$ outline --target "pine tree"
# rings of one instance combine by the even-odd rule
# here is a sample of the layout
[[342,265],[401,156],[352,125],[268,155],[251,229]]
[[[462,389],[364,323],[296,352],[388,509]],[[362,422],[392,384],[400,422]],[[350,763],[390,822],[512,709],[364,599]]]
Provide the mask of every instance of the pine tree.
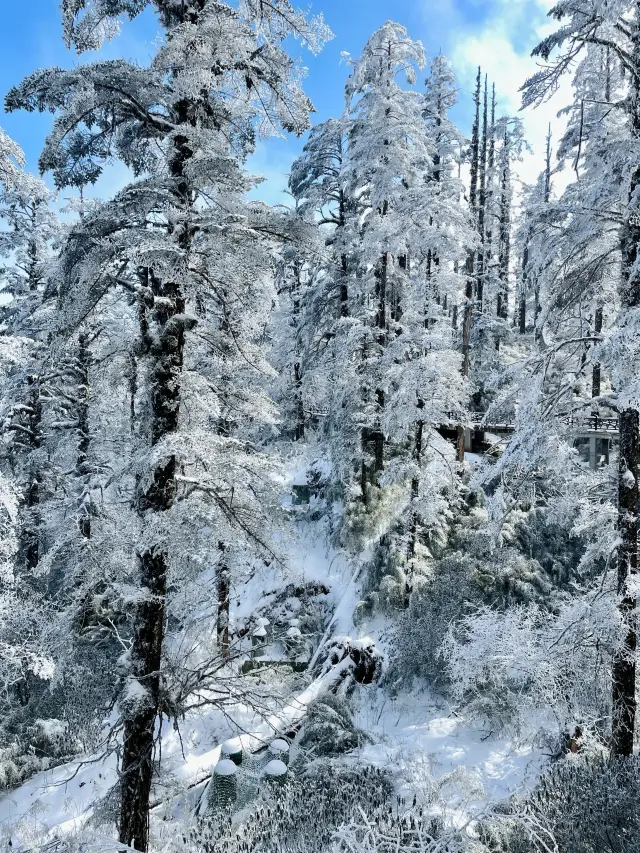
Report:
[[[478,187],[480,144],[480,109],[481,69],[478,68],[474,97],[475,111],[475,116],[472,129],[471,143],[469,151],[470,173],[469,205],[471,218],[477,226],[478,218]],[[466,276],[465,300],[463,313],[462,342],[463,364],[462,368],[463,376],[468,377],[470,369],[471,347],[471,335],[473,316],[474,277],[476,257],[474,252],[471,248],[467,255],[465,268]]]
[[[636,601],[628,586],[629,580],[638,570],[638,477],[640,473],[639,418],[635,379],[620,362],[616,368],[620,439],[618,487],[618,529],[621,542],[617,550],[619,579],[620,613],[626,625],[625,641],[614,657],[612,677],[613,686],[612,753],[623,757],[632,753],[635,722],[635,658],[636,640],[635,617]],[[620,107],[624,110],[627,138],[634,145],[640,134],[640,67],[640,9],[636,2],[626,2],[586,4],[561,1],[552,10],[553,16],[564,25],[539,44],[534,53],[549,64],[528,81],[525,87],[525,104],[534,104],[544,99],[583,51],[591,47],[610,48],[610,57],[625,73],[628,89]],[[640,180],[640,170],[632,160],[626,169],[624,182],[628,203],[618,245],[622,274],[620,289],[620,328],[626,339],[626,347],[633,348],[634,336],[632,330],[640,300],[640,282],[636,262],[640,245],[640,220],[634,219],[637,190]],[[549,62],[555,51],[560,52]]]
[[[152,4],[167,35],[148,69],[120,61],[100,62],[74,71],[39,71],[8,95],[8,108],[54,109],[58,114],[40,162],[43,169],[52,169],[58,186],[81,185],[98,177],[106,157],[117,156],[142,177],[92,216],[85,216],[66,249],[67,278],[60,291],[65,329],[73,330],[111,290],[137,294],[140,351],[150,423],[147,453],[141,458],[134,499],[141,534],[136,548],[139,592],[134,613],[131,670],[120,704],[124,719],[121,783],[120,841],[146,851],[156,721],[163,704],[162,660],[170,573],[170,522],[189,493],[205,496],[219,532],[215,540],[228,541],[240,531],[265,548],[254,513],[261,515],[257,488],[233,483],[234,472],[245,466],[244,484],[259,468],[245,433],[241,441],[236,426],[256,400],[251,393],[229,389],[228,343],[253,367],[251,345],[245,351],[236,337],[238,326],[249,341],[257,326],[244,311],[247,298],[260,294],[252,309],[261,303],[266,276],[255,272],[270,259],[259,256],[285,228],[281,216],[274,217],[260,205],[244,205],[242,195],[252,185],[238,162],[252,148],[256,124],[262,134],[277,126],[300,133],[307,125],[310,105],[299,84],[295,66],[280,45],[290,33],[317,49],[329,33],[320,19],[308,21],[285,1],[272,4],[243,3],[238,11],[229,4],[200,0],[189,5],[167,2],[80,2],[65,3],[63,17],[67,42],[87,51],[111,31],[119,14],[134,16]],[[205,394],[202,417],[215,415],[219,429],[195,452],[205,433],[191,430],[186,459],[179,434],[185,394],[194,389]],[[198,366],[200,341],[218,355],[213,376],[207,367],[193,387],[187,379]],[[110,235],[110,244],[97,246],[92,242],[96,234]],[[218,457],[213,469],[202,459],[202,450]]]

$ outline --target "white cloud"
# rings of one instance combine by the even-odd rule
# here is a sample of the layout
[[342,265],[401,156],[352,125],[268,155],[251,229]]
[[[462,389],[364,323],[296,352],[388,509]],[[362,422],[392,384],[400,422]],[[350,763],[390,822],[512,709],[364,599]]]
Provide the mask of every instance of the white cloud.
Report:
[[484,19],[480,29],[472,29],[470,25],[452,34],[450,55],[461,90],[473,91],[478,65],[487,74],[490,84],[495,81],[498,101],[498,113],[519,114],[524,124],[527,139],[533,150],[532,154],[526,155],[518,168],[519,175],[525,182],[533,182],[544,165],[545,140],[549,124],[556,142],[564,129],[564,120],[557,118],[557,112],[571,98],[571,84],[566,80],[551,100],[540,107],[520,112],[521,100],[520,87],[537,69],[536,61],[530,55],[532,49],[554,26],[547,20],[546,14],[553,4],[553,0],[489,0],[490,12]]

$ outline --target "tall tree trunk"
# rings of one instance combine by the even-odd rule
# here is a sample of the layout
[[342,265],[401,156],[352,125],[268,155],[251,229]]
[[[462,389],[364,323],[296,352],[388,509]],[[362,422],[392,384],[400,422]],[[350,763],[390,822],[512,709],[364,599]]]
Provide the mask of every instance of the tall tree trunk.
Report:
[[[509,280],[511,242],[511,191],[510,156],[508,132],[505,128],[504,147],[505,145],[504,162],[501,178],[500,214],[499,223],[499,232],[500,248],[498,272],[499,276],[499,290],[497,300],[497,317],[506,321],[508,314]],[[496,341],[497,349],[500,341]]]
[[528,240],[524,246],[522,260],[522,275],[520,288],[519,311],[519,330],[520,334],[526,334],[526,315],[527,299],[528,277],[529,249]]
[[[631,756],[633,751],[636,709],[636,663],[637,629],[636,599],[629,588],[629,581],[638,571],[638,509],[640,466],[639,411],[628,407],[619,414],[619,473],[618,496],[618,576],[619,610],[625,626],[625,634],[623,646],[615,651],[612,668],[612,736],[611,751],[613,756]],[[640,274],[637,267],[640,244],[640,225],[636,224],[637,204],[635,196],[640,186],[640,167],[636,167],[631,179],[628,216],[622,231],[622,306],[627,316],[640,309]],[[629,101],[633,139],[640,140],[640,0],[637,0],[632,32],[634,69],[631,81],[631,96]]]
[[618,592],[620,596],[619,609],[625,625],[624,643],[614,654],[612,670],[612,754],[616,756],[630,756],[633,752],[636,706],[635,694],[636,676],[636,598],[628,592],[628,579],[638,572],[638,485],[640,449],[639,424],[638,410],[627,409],[620,413],[619,421],[620,437],[619,451],[618,526],[620,541],[618,548]]
[[[76,462],[76,475],[79,481],[87,483],[89,475],[90,431],[89,414],[89,369],[91,356],[88,341],[88,335],[83,331],[79,336],[77,363],[77,381],[78,419],[77,434],[78,438]],[[82,536],[87,539],[91,538],[91,504],[84,494],[78,525]]]
[[[382,356],[387,342],[387,301],[389,258],[388,252],[383,252],[380,262],[378,281],[378,289],[379,301],[377,318],[378,342]],[[385,405],[385,394],[383,389],[377,388],[375,393],[376,405],[375,425],[373,429],[372,436],[374,454],[373,481],[375,482],[377,475],[384,469],[384,436],[381,423]],[[384,215],[387,211],[387,205],[385,201]]]
[[[385,395],[384,390],[378,387],[374,393],[375,405],[372,425],[362,427],[361,438],[361,444],[363,456],[361,467],[361,490],[363,503],[367,504],[368,485],[375,485],[377,476],[384,468],[384,435],[381,423],[385,405]],[[376,285],[377,309],[375,317],[376,343],[379,359],[382,355],[387,343],[388,286],[389,254],[385,251],[381,255],[375,271]],[[384,217],[388,211],[388,204],[385,200],[381,212]]]
[[[413,506],[419,497],[420,481],[420,476],[417,472],[412,478],[411,485],[410,524],[407,552],[408,560],[412,560],[415,556],[418,532],[418,514]],[[413,454],[413,460],[419,470],[421,464],[423,448],[424,421],[418,420],[415,426],[415,434]],[[417,405],[418,410],[424,410],[424,400],[419,399]]]
[[[348,260],[347,255],[343,252],[340,257],[341,268],[340,271],[340,316],[344,318],[349,316],[350,312],[349,305],[348,270]],[[342,234],[346,225],[347,202],[344,190],[340,188],[339,197],[339,210],[338,231]]]
[[296,441],[302,440],[305,435],[305,419],[303,393],[303,387],[302,366],[300,348],[299,331],[301,307],[301,266],[297,257],[294,263],[294,275],[292,299],[292,324],[295,343],[295,361],[293,367],[293,385],[295,416],[295,427],[294,436]]
[[[596,398],[600,396],[601,392],[601,363],[594,363],[592,370],[592,398]],[[601,334],[603,326],[603,308],[600,304],[596,309],[595,313],[594,328],[594,332],[597,336]]]
[[218,600],[217,623],[217,631],[218,645],[221,651],[223,658],[228,659],[230,655],[229,620],[230,608],[230,572],[225,557],[225,553],[226,547],[224,542],[219,542],[218,547],[220,552],[220,556],[217,569],[217,590]]
[[[465,267],[466,282],[465,289],[465,298],[462,329],[462,372],[465,377],[469,375],[472,320],[473,312],[475,251],[468,251]],[[481,69],[478,68],[474,97],[475,109],[475,115],[472,132],[470,155],[470,186],[469,201],[471,217],[477,222],[477,196],[479,161],[479,141]]]
[[[544,183],[544,193],[543,198],[545,203],[549,203],[551,191],[551,178],[552,170],[551,166],[552,158],[552,151],[551,142],[552,138],[551,129],[550,123],[546,140],[545,164]],[[541,310],[539,282],[536,279],[534,287],[534,325],[537,325],[537,321]]]
[[[21,550],[27,571],[32,571],[38,566],[40,555],[40,519],[37,508],[41,500],[42,473],[34,463],[30,460],[27,473],[28,481],[23,500],[23,506],[25,510],[25,519],[21,534]],[[40,448],[42,443],[42,435],[41,431],[43,410],[40,392],[40,378],[36,376],[29,376],[27,382],[29,387],[26,429],[20,434],[27,435],[26,443],[28,451],[34,451]]]
[[[121,778],[120,841],[144,853],[148,846],[149,804],[153,773],[153,758],[156,722],[160,703],[160,674],[164,633],[165,602],[167,569],[167,556],[163,550],[153,551],[147,550],[139,558],[141,569],[141,582],[145,595],[137,613],[132,651],[134,674],[146,691],[146,703],[139,701],[135,711],[125,721],[124,729]],[[165,472],[165,483],[172,479],[172,473],[170,469]]]
[[462,349],[463,358],[462,363],[462,375],[468,378],[470,370],[471,340],[471,336],[473,309],[473,289],[474,279],[473,275],[474,261],[474,252],[469,252],[467,256],[467,261],[465,269],[466,274],[465,299],[463,316],[462,337],[463,338]]
[[[165,623],[165,599],[169,566],[166,545],[150,543],[138,551],[141,591],[141,601],[135,615],[132,649],[131,674],[146,690],[146,702],[140,702],[124,721],[119,838],[121,842],[146,853],[148,842],[149,803],[153,774],[155,727],[161,705],[161,665]],[[157,445],[178,429],[182,370],[186,330],[196,323],[185,315],[185,299],[177,283],[160,281],[151,270],[149,275],[153,297],[159,301],[153,306],[157,335],[151,347],[150,389],[152,421],[152,445]],[[148,484],[138,492],[138,511],[144,523],[146,516],[161,516],[173,507],[177,489],[177,460],[172,454],[157,462]],[[181,250],[187,254],[191,241],[187,213],[192,203],[191,190],[185,174],[186,163],[192,155],[187,136],[176,134],[169,166],[173,180],[175,204],[186,216],[173,236]],[[192,103],[180,100],[175,107],[176,125],[194,124]]]
[[487,200],[487,165],[488,143],[488,83],[487,76],[485,74],[482,132],[479,160],[479,184],[478,207],[478,219],[477,223],[480,246],[477,257],[476,280],[476,309],[480,315],[483,310],[486,253],[486,231],[485,227]]

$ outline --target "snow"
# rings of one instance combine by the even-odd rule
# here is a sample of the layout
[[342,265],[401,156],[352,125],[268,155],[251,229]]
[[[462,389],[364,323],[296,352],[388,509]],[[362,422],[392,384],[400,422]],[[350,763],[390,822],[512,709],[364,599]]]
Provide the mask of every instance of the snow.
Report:
[[215,775],[228,777],[236,775],[237,768],[235,763],[229,759],[221,759],[216,765],[214,769]]
[[[36,841],[40,842],[81,829],[91,816],[95,803],[107,794],[117,781],[116,756],[104,758],[89,755],[85,761],[75,761],[52,770],[39,773],[23,785],[0,798],[0,839],[11,838],[15,847],[29,847]],[[221,759],[221,745],[201,751],[203,737],[211,730],[213,717],[218,713],[215,709],[207,714],[197,715],[188,720],[192,738],[180,737],[169,723],[165,724],[162,744],[163,768],[172,774],[184,790],[205,781],[222,760],[236,767],[230,759]],[[303,717],[309,705],[340,677],[348,662],[343,662],[288,701],[275,713],[270,715],[252,730],[248,728],[231,742],[249,752],[261,748],[277,734],[287,731]],[[195,787],[196,800],[187,799],[189,807],[194,807],[199,800],[206,798],[206,789]],[[239,709],[237,717],[242,721]]]
[[149,694],[147,689],[136,679],[132,677],[129,681],[123,695],[123,701],[130,702],[145,701]]
[[51,718],[49,719],[37,719],[34,724],[39,727],[41,731],[48,739],[52,740],[64,737],[68,729],[68,725],[66,722],[56,719]]
[[372,638],[367,636],[358,640],[352,641],[351,642],[352,647],[357,649],[364,650],[370,649],[375,646],[375,642]]
[[108,793],[117,780],[115,754],[103,759],[89,757],[86,762],[77,761],[37,774],[17,789],[6,794],[0,800],[0,839],[12,840],[14,846],[27,846],[36,841],[44,841],[53,836],[55,831],[61,834],[70,833],[82,826],[90,814],[94,803]]
[[221,755],[236,755],[242,751],[242,744],[239,738],[235,738],[225,741],[221,746]]
[[269,746],[269,751],[276,754],[288,753],[290,748],[288,742],[282,739],[274,739]]
[[353,752],[350,759],[390,771],[400,782],[400,790],[413,793],[428,789],[429,797],[453,826],[462,827],[486,808],[533,786],[545,761],[542,751],[528,744],[519,744],[507,738],[498,737],[461,716],[451,707],[427,691],[402,695],[391,701],[379,687],[360,687],[359,709],[354,721],[367,731],[374,741]]
[[[441,808],[454,825],[461,825],[484,807],[533,784],[542,764],[542,756],[530,746],[517,744],[479,728],[427,692],[401,695],[392,701],[380,687],[358,687],[354,722],[369,733],[373,740],[349,756],[350,761],[370,764],[392,771],[401,791],[437,790]],[[178,735],[166,721],[162,733],[163,767],[185,791],[182,804],[192,808],[206,801],[207,789],[202,787],[215,768],[216,775],[234,775],[238,768],[227,756],[242,750],[246,754],[269,744],[270,755],[287,753],[290,745],[278,735],[290,730],[303,718],[310,704],[339,680],[350,662],[347,658],[284,702],[279,709],[256,723],[254,713],[240,708],[233,712],[240,732],[229,739],[228,721],[215,708],[187,716]],[[107,794],[117,780],[115,754],[104,758],[90,757],[37,775],[19,788],[0,799],[0,835],[28,847],[34,842],[75,831],[86,824],[96,802]],[[386,647],[390,620],[377,615],[358,633],[351,616],[360,597],[359,578],[362,562],[354,566],[345,555],[327,544],[328,534],[322,523],[312,527],[300,522],[295,539],[286,542],[293,573],[306,581],[319,581],[328,587],[333,614],[319,648],[331,637],[351,637],[354,648]],[[257,570],[233,599],[230,622],[237,625],[252,617],[258,605],[263,608],[276,584],[275,567]],[[129,679],[123,701],[143,701],[147,691],[136,679]],[[266,767],[265,774],[277,776],[288,772],[285,763],[274,758]],[[264,637],[267,619],[259,616],[255,633]],[[290,619],[289,637],[301,633]],[[217,736],[221,729],[228,739]]]

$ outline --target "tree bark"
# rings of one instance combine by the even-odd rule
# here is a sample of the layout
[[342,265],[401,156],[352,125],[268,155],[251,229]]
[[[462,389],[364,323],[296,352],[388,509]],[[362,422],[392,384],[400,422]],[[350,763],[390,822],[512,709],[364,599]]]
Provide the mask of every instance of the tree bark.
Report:
[[519,330],[520,334],[526,334],[526,315],[527,299],[528,277],[529,249],[528,240],[524,245],[522,260],[522,274],[519,305]]
[[[620,411],[619,422],[618,528],[620,543],[618,547],[618,576],[619,610],[625,626],[624,644],[614,652],[612,671],[612,733],[611,752],[613,756],[629,756],[633,754],[636,707],[636,663],[637,629],[636,598],[629,592],[629,581],[638,571],[638,510],[640,463],[639,411],[633,407]],[[633,216],[637,209],[636,193],[640,187],[640,167],[637,167],[631,177],[628,215],[622,230],[622,307],[627,316],[640,308],[640,276],[637,265],[640,248],[640,228]],[[632,131],[635,140],[640,139],[640,0],[636,0],[636,15],[632,30],[633,55],[636,65],[632,76],[629,103]]]
[[293,367],[295,426],[294,437],[297,442],[305,438],[305,418],[303,394],[303,382],[299,335],[299,328],[301,308],[300,300],[301,282],[301,274],[300,263],[297,258],[294,262],[294,277],[292,299],[292,317],[293,331],[295,338],[295,361]]
[[[497,298],[497,316],[506,321],[508,314],[509,280],[511,242],[511,188],[510,161],[510,148],[508,132],[505,128],[504,145],[505,145],[504,162],[501,178],[501,187],[499,232],[500,248],[498,273],[499,271],[499,290]],[[495,346],[499,346],[499,340]]]
[[[465,289],[465,298],[462,327],[462,352],[463,356],[462,369],[463,376],[468,377],[470,368],[470,353],[473,310],[475,255],[474,251],[468,251],[465,267],[466,282]],[[471,216],[477,223],[477,196],[479,161],[479,150],[480,138],[479,134],[480,106],[481,68],[478,68],[474,97],[475,109],[475,116],[472,131],[470,158],[470,186],[469,201]]]
[[[147,701],[137,706],[124,721],[119,832],[119,841],[146,853],[148,846],[149,803],[154,765],[155,726],[161,707],[161,664],[165,622],[165,599],[169,566],[166,546],[150,544],[138,553],[142,598],[135,615],[132,649],[131,675],[146,689]],[[153,298],[160,301],[153,306],[157,335],[149,350],[152,363],[149,379],[152,417],[152,445],[156,446],[178,429],[185,330],[196,324],[185,316],[185,300],[177,283],[160,281],[150,269],[149,277]],[[176,472],[177,462],[175,455],[168,455],[155,465],[149,484],[139,490],[136,507],[143,521],[147,515],[161,515],[172,508],[177,488]],[[184,168],[192,155],[186,135],[176,134],[169,166],[174,183],[173,192],[176,206],[186,214],[192,203],[191,189]],[[194,124],[194,112],[190,101],[180,101],[175,106],[176,125]],[[183,222],[172,235],[182,250],[188,251],[192,236],[187,223]]]
[[218,546],[220,553],[217,572],[217,591],[218,599],[217,630],[218,644],[222,654],[223,658],[228,659],[230,655],[229,620],[230,606],[230,574],[228,566],[225,559],[225,542],[219,542]]
[[[407,556],[410,561],[415,557],[418,531],[418,515],[413,505],[419,497],[420,481],[419,473],[416,473],[412,479],[411,484],[411,500],[409,537],[407,549]],[[419,469],[422,459],[424,427],[424,421],[418,420],[415,427],[415,437],[413,455],[414,462]],[[417,405],[418,410],[424,409],[424,400],[419,399]]]
[[[340,257],[341,264],[340,275],[340,316],[343,318],[348,317],[350,313],[349,304],[348,271],[348,259],[346,254],[342,253]],[[346,225],[346,219],[347,205],[344,190],[340,188],[339,201],[339,217],[338,230],[342,233]]]
[[[40,553],[39,516],[36,508],[40,504],[41,496],[42,475],[39,469],[30,460],[27,474],[28,480],[23,501],[26,516],[21,533],[21,550],[27,572],[35,569],[39,562]],[[40,448],[42,443],[41,425],[43,410],[40,392],[40,380],[38,376],[29,376],[27,380],[29,389],[26,421],[27,433],[22,433],[28,435],[27,446],[29,451],[34,451]]]
[[[89,367],[91,358],[87,334],[83,331],[79,336],[77,366],[77,377],[78,423],[77,430],[78,440],[76,462],[76,475],[80,482],[86,482],[89,472],[90,433],[89,412]],[[91,538],[91,509],[90,502],[84,500],[78,522],[81,535],[87,539]]]
[[[592,370],[592,398],[596,398],[600,396],[601,392],[601,363],[594,363]],[[602,306],[598,306],[595,311],[594,332],[597,336],[601,334],[603,326],[603,310]]]
[[483,309],[485,270],[486,234],[485,224],[487,201],[487,165],[488,143],[488,85],[487,76],[485,76],[483,110],[483,121],[479,160],[479,184],[478,223],[477,223],[480,246],[477,257],[476,280],[476,309],[480,315]]
[[636,600],[627,590],[628,579],[638,572],[638,485],[640,449],[638,410],[628,409],[620,413],[619,479],[618,494],[618,528],[621,541],[618,548],[618,592],[620,596],[619,609],[625,625],[625,635],[623,645],[614,654],[612,670],[612,754],[616,756],[630,756],[633,752],[636,706],[635,694],[636,674]]

